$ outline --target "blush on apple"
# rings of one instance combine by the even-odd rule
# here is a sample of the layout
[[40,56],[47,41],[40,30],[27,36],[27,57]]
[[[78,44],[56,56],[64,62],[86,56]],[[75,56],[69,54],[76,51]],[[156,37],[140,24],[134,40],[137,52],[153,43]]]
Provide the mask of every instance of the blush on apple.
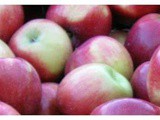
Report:
[[77,115],[81,115],[90,114],[93,109],[103,103],[113,99],[120,98],[128,97],[132,97],[132,88],[129,82],[126,78],[109,66],[105,64],[95,63],[90,63],[92,64],[87,64],[77,68],[73,70],[64,77],[59,85],[57,95],[57,102],[59,110],[64,114]]
[[153,104],[146,101],[140,99],[128,98],[120,98],[122,99],[118,99],[112,100],[108,102],[104,103],[101,105],[97,107],[92,111],[91,115],[160,115],[160,108],[157,106]]
[[51,81],[55,81],[57,77],[59,77],[63,70],[65,66],[65,64],[68,58],[72,52],[72,49],[71,42],[67,34],[64,29],[63,29],[57,24],[49,20],[45,19],[36,19],[27,23],[20,28],[12,37],[9,43],[10,48],[11,48],[16,55],[28,61],[35,67],[39,74],[43,82]]
[[65,72],[66,74],[70,72],[72,70],[82,65],[90,63],[104,63],[112,67],[127,78],[130,79],[132,75],[133,71],[133,65],[132,60],[128,52],[124,46],[116,40],[110,37],[104,36],[98,36],[91,38],[88,40],[74,51],[68,60],[67,64],[66,65]]
[[154,13],[146,15],[138,20],[133,26],[129,32],[127,39],[125,43],[125,46],[129,52],[132,57],[135,67],[136,67],[144,62],[149,61],[152,55],[155,50],[160,44],[160,34],[159,36],[160,30],[160,14]]
[[54,6],[50,6],[47,12],[46,17],[46,18],[51,20],[57,23],[67,30],[68,31],[69,31],[73,34],[76,39],[78,39],[80,43],[82,43],[88,39],[94,36],[101,35],[107,35],[110,33],[112,21],[112,18],[110,10],[108,6],[96,5],[52,5]]
[[151,102],[159,106],[160,106],[160,93],[159,95],[160,91],[160,46],[159,46],[154,53],[150,61],[150,63],[148,73],[147,85],[148,95],[150,99]]
[[143,16],[150,13],[155,13],[159,11],[160,10],[160,6],[158,5],[112,5],[110,6],[113,16],[113,23],[115,24],[119,24],[115,26],[127,27],[131,27],[134,22]]
[[47,83],[42,83],[42,97],[41,102],[38,113],[40,115],[56,115],[60,114],[59,110],[58,109],[56,100],[57,96],[57,94],[58,84],[49,82],[45,82]]
[[135,71],[133,75],[131,80],[131,84],[133,88],[135,96],[135,97],[149,101],[148,93],[147,88],[147,80],[149,65],[149,61],[148,61],[144,63],[139,66],[138,67]]
[[0,5],[0,39],[1,39],[6,42],[8,42],[11,37],[16,30],[23,24],[24,20],[24,15],[22,6],[18,5]]
[[40,79],[35,69],[26,61],[20,58],[2,58],[4,59],[0,59],[0,100],[12,106],[18,111],[22,114],[35,114],[38,109],[39,103],[40,105],[41,95],[41,86]]
[[0,102],[0,115],[20,115],[20,114],[16,109],[9,105],[1,101]]

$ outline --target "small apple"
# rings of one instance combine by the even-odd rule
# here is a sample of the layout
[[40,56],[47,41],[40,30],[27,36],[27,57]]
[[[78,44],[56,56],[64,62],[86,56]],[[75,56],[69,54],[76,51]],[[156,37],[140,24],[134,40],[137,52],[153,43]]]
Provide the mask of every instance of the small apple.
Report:
[[101,105],[97,107],[92,111],[91,115],[160,115],[160,108],[157,106],[153,104],[146,101],[140,99],[130,98],[120,98],[122,99],[118,99],[112,100],[108,102],[104,103]]
[[81,40],[78,42],[82,43],[88,39],[95,36],[100,35],[107,35],[110,33],[112,21],[112,18],[110,10],[108,6],[98,5],[52,5],[54,6],[50,6],[47,12],[46,17],[46,18],[56,22],[68,31],[69,31],[74,35],[76,39]]
[[20,115],[20,113],[11,106],[1,101],[0,102],[0,115]]
[[148,93],[147,88],[147,78],[149,66],[149,61],[148,61],[144,63],[139,66],[138,66],[133,75],[131,80],[131,84],[134,91],[135,96],[138,98],[143,99],[149,101]]
[[65,114],[76,115],[81,115],[90,114],[93,109],[103,103],[113,99],[120,98],[128,97],[132,97],[132,88],[129,82],[126,78],[109,66],[105,64],[95,63],[90,63],[92,64],[87,64],[77,68],[73,70],[64,77],[59,85],[57,95],[57,101],[58,107],[61,113]]
[[114,29],[114,31],[113,29],[109,35],[111,37],[117,40],[118,40],[123,46],[126,40],[127,36],[129,30],[125,29],[119,30]]
[[6,42],[8,42],[15,31],[23,24],[24,20],[24,15],[22,6],[18,5],[0,5],[0,39],[1,39]]
[[26,61],[20,58],[2,58],[4,59],[0,59],[0,100],[12,106],[18,111],[22,114],[35,114],[38,109],[37,105],[38,106],[39,106],[41,98],[41,86],[40,79],[35,69]]
[[149,97],[151,102],[159,106],[160,106],[160,93],[159,95],[160,91],[160,46],[159,46],[154,53],[150,61],[149,70],[148,69],[147,84],[148,95]]
[[125,47],[120,43],[116,40],[110,37],[104,36],[95,36],[97,37],[93,37],[88,40],[74,51],[68,60],[67,64],[66,65],[65,72],[66,74],[70,72],[72,70],[82,65],[90,63],[104,63],[112,67],[127,78],[130,79],[132,75],[133,71],[133,65],[131,57]]
[[57,83],[45,82],[47,83],[42,83],[42,95],[41,102],[38,113],[40,115],[56,115],[60,114],[59,110],[58,109],[56,100],[57,96],[58,83],[57,85]]
[[113,23],[119,24],[117,25],[124,27],[124,26],[127,27],[133,26],[131,25],[134,24],[136,20],[137,20],[143,16],[150,13],[154,13],[159,11],[160,10],[160,6],[158,5],[112,5],[110,6],[113,16]]
[[51,81],[55,81],[55,80],[62,72],[65,66],[66,61],[72,52],[72,49],[71,42],[66,32],[57,24],[49,20],[45,19],[36,19],[27,23],[20,28],[12,37],[9,43],[10,48],[11,48],[16,55],[17,56],[23,58],[31,63],[36,69],[40,76],[42,81],[44,82]]
[[125,46],[129,52],[132,57],[135,67],[136,67],[145,62],[150,60],[151,57],[156,48],[160,45],[160,37],[159,32],[160,34],[160,14],[154,13],[152,13],[144,16],[137,21],[132,27],[129,32],[128,36],[125,43]]

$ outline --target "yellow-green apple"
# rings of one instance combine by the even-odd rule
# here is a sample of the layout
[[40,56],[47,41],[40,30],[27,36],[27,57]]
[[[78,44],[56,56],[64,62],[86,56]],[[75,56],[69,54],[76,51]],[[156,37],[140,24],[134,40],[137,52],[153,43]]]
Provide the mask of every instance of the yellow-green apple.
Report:
[[136,70],[135,70],[133,75],[131,79],[131,83],[134,93],[135,97],[149,101],[148,93],[147,88],[147,80],[149,65],[149,61],[146,62],[137,67]]
[[38,106],[39,106],[41,98],[41,84],[40,79],[38,74],[32,65],[28,62],[20,58],[2,58],[4,59],[0,59],[0,100],[12,106],[19,112],[22,114],[35,114],[38,109],[37,105]]
[[1,101],[0,102],[0,115],[20,115],[20,114],[16,109],[9,105]]
[[95,36],[97,37],[93,37],[88,40],[74,51],[68,60],[67,64],[66,65],[65,72],[66,74],[72,70],[82,65],[90,63],[104,63],[112,67],[127,78],[130,79],[132,75],[133,71],[133,65],[132,60],[128,52],[124,46],[116,40],[110,37],[104,36]]
[[125,42],[127,37],[128,31],[127,29],[118,30],[114,29],[114,31],[113,29],[109,35],[111,37],[117,40],[118,40],[123,46]]
[[12,51],[9,47],[5,42],[2,42],[4,41],[0,39],[0,58],[7,58],[11,57],[9,58],[15,57],[14,53]]
[[120,98],[122,99],[118,99],[112,100],[108,102],[104,103],[101,105],[97,107],[92,111],[91,115],[160,115],[160,108],[157,106],[151,103],[144,100],[132,98]]
[[55,115],[60,114],[59,110],[58,109],[56,100],[57,96],[58,83],[57,85],[57,83],[47,82],[46,83],[42,83],[42,95],[41,102],[38,113],[40,115]]
[[131,27],[134,22],[143,16],[150,13],[154,13],[159,11],[160,10],[160,6],[158,5],[112,5],[110,6],[113,16],[113,23],[117,24],[119,24],[115,26],[117,26],[120,25],[118,26],[125,27]]
[[147,85],[148,95],[151,102],[159,106],[160,106],[160,47],[158,47],[154,53],[150,61],[149,66],[148,74],[147,79]]
[[43,82],[52,81],[54,81],[62,72],[65,66],[66,61],[72,52],[72,49],[71,42],[67,34],[63,28],[62,28],[57,24],[49,20],[45,19],[36,19],[29,22],[28,22],[19,29],[12,37],[9,43],[10,48],[11,48],[16,55],[28,61],[35,67],[39,74]]
[[10,38],[17,29],[23,24],[24,20],[24,15],[22,6],[18,5],[0,5],[0,39],[1,39],[6,42],[8,42]]
[[154,13],[152,13],[144,16],[137,21],[132,27],[129,32],[128,36],[125,43],[125,46],[130,53],[132,57],[135,67],[136,67],[144,62],[149,61],[152,55],[155,50],[160,44],[160,34],[159,36],[160,30],[160,14]]
[[122,75],[109,66],[105,64],[97,63],[92,63],[90,64],[84,65],[73,70],[64,77],[59,85],[57,95],[57,102],[59,110],[64,114],[77,115],[81,115],[90,114],[93,109],[103,103],[113,99],[128,97],[132,97],[132,88],[128,80]]
[[72,33],[75,38],[81,43],[85,41],[91,37],[98,35],[108,35],[111,29],[112,19],[111,13],[109,8],[108,6],[98,5],[52,5],[54,6],[50,6],[47,12],[46,17],[46,18],[56,22],[68,31]]

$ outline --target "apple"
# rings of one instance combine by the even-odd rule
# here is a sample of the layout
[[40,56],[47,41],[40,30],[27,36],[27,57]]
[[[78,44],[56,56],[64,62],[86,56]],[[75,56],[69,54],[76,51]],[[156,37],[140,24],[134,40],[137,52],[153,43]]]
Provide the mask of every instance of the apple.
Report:
[[97,107],[92,111],[91,115],[160,115],[160,108],[157,106],[144,100],[132,98],[120,98],[122,99],[118,99],[112,100],[108,102],[104,103],[101,105]]
[[45,15],[47,11],[48,7],[48,5],[23,5],[25,18],[25,22],[27,22],[33,19],[41,18],[45,18]]
[[46,14],[46,18],[56,22],[68,31],[72,33],[75,38],[79,40],[80,43],[82,43],[88,39],[95,36],[100,35],[107,35],[110,33],[112,21],[112,16],[110,10],[108,6],[98,5],[53,5],[51,6],[50,6]]
[[45,82],[47,83],[42,83],[42,95],[41,102],[38,113],[40,115],[53,115],[60,114],[59,110],[58,109],[56,100],[57,96],[58,83],[57,85],[57,83]]
[[160,96],[159,92],[160,94],[160,46],[159,46],[154,53],[150,61],[149,70],[148,69],[147,84],[148,95],[149,97],[151,102],[159,106],[160,106],[160,100],[159,102]]
[[133,75],[131,80],[131,84],[134,91],[135,97],[149,101],[148,93],[147,88],[147,80],[149,65],[149,61],[148,61],[146,62],[145,62],[139,66],[138,66]]
[[160,44],[160,34],[159,36],[160,30],[160,14],[155,13],[151,13],[151,14],[146,15],[139,19],[133,26],[130,30],[126,41],[125,44],[125,46],[130,53],[130,54],[132,57],[135,67],[136,67],[144,62],[149,61],[152,55],[155,50]]
[[11,106],[1,101],[0,102],[0,115],[20,115],[20,113]]
[[45,19],[36,19],[29,22],[28,22],[19,29],[12,37],[9,43],[10,48],[11,48],[16,55],[17,56],[23,58],[31,63],[36,69],[39,74],[42,81],[45,82],[51,81],[55,81],[57,77],[61,74],[65,66],[65,64],[68,58],[72,52],[72,49],[71,42],[67,34],[64,29],[63,29],[57,24],[49,20]]
[[132,97],[132,88],[128,80],[122,75],[109,66],[105,64],[97,63],[89,63],[91,64],[84,65],[73,70],[64,77],[59,85],[57,95],[57,101],[58,107],[61,113],[65,114],[74,115],[83,115],[90,114],[93,109],[103,103],[113,99],[120,98],[128,97]]
[[0,5],[0,39],[1,39],[6,42],[8,42],[15,31],[23,24],[24,20],[24,15],[22,6],[18,5]]
[[12,106],[18,111],[22,114],[35,114],[38,109],[37,105],[38,106],[39,106],[41,98],[41,84],[39,76],[35,69],[33,68],[31,64],[24,60],[20,58],[2,58],[4,59],[0,59],[0,100]]
[[4,41],[0,39],[0,58],[5,58],[12,57],[10,58],[15,57],[14,53],[12,51],[9,47],[5,42],[2,42]]
[[131,27],[135,22],[137,20],[143,16],[150,13],[154,13],[159,11],[160,10],[160,6],[158,5],[112,5],[110,6],[113,16],[113,23],[117,24],[119,24],[115,26],[117,26],[120,25],[118,26],[125,27]]
[[97,37],[93,37],[88,40],[83,44],[75,50],[69,58],[66,64],[65,72],[66,74],[70,72],[72,70],[82,65],[90,63],[104,63],[112,67],[127,78],[130,79],[132,75],[133,71],[133,65],[132,60],[128,52],[124,46],[116,40],[110,37],[104,36],[95,36]]
[[113,29],[109,35],[111,37],[117,40],[118,40],[123,46],[126,40],[127,36],[129,30],[125,29],[119,30]]

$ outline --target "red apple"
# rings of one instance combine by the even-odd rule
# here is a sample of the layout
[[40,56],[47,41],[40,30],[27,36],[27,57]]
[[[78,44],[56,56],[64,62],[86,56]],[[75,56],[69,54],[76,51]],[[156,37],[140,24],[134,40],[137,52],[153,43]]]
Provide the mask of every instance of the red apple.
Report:
[[149,101],[148,93],[147,88],[147,78],[149,66],[149,61],[148,61],[144,63],[139,66],[135,71],[133,75],[131,80],[131,84],[133,88],[135,96],[138,98],[143,99]]
[[66,63],[65,73],[67,73],[76,68],[82,65],[90,63],[104,63],[112,67],[127,78],[130,79],[132,75],[133,71],[133,65],[132,60],[128,52],[123,45],[116,40],[110,37],[104,36],[98,36],[91,38],[74,51],[68,60],[67,65]]
[[160,47],[158,47],[156,51],[154,53],[150,61],[149,69],[148,72],[147,87],[148,91],[148,95],[150,99],[151,102],[159,106],[160,106],[160,93],[159,95],[160,91]]
[[109,35],[111,37],[117,40],[118,40],[123,46],[125,42],[127,37],[128,31],[127,29],[117,30],[114,29],[114,31],[113,29]]
[[125,43],[126,48],[127,48],[131,55],[135,66],[136,67],[144,62],[149,61],[152,55],[155,50],[160,44],[160,34],[159,36],[160,30],[160,14],[152,13],[154,14],[150,14],[146,15],[138,20],[133,26],[129,32],[127,39]]
[[46,82],[47,83],[43,83],[42,86],[42,96],[41,103],[39,109],[40,107],[38,114],[41,115],[53,115],[60,114],[59,110],[58,109],[56,100],[57,96],[57,94],[58,84],[54,83]]
[[11,106],[5,103],[0,101],[0,115],[20,115],[20,113]]
[[8,42],[13,33],[23,24],[24,20],[24,15],[22,6],[18,5],[1,5],[0,8],[0,39],[5,40],[3,41]]
[[37,105],[38,106],[39,106],[41,98],[41,86],[40,79],[35,69],[26,61],[22,59],[18,58],[2,58],[4,59],[0,59],[0,100],[12,106],[22,114],[35,114],[35,113],[38,109]]
[[130,27],[134,22],[143,16],[150,13],[154,13],[159,11],[160,10],[160,6],[158,5],[114,5],[110,6],[110,7],[114,17],[112,18],[114,18],[114,22],[112,22],[120,25],[125,26],[126,26]]
[[94,36],[99,35],[106,35],[110,33],[111,27],[112,18],[110,10],[108,6],[96,5],[52,5],[54,6],[50,6],[47,12],[46,17],[46,18],[56,22],[68,31],[70,31],[76,38],[76,39],[80,40],[80,44],[81,43]]
[[55,80],[62,72],[65,66],[66,61],[72,52],[72,49],[71,42],[66,32],[57,24],[49,20],[45,19],[36,19],[27,23],[20,28],[12,37],[9,43],[10,47],[16,55],[28,61],[35,67],[39,74],[43,82],[51,81],[55,81]]
[[75,69],[65,76],[64,78],[59,85],[57,95],[57,102],[59,110],[64,114],[77,115],[77,114],[81,115],[90,114],[93,109],[103,103],[113,99],[127,97],[132,97],[132,89],[130,84],[128,80],[119,73],[107,65],[105,64],[96,63],[92,63],[90,64],[84,65],[80,67]]
[[128,98],[123,98],[121,99],[117,99],[104,103],[101,105],[97,107],[92,111],[91,115],[160,115],[160,108],[157,106],[146,101],[140,99]]

